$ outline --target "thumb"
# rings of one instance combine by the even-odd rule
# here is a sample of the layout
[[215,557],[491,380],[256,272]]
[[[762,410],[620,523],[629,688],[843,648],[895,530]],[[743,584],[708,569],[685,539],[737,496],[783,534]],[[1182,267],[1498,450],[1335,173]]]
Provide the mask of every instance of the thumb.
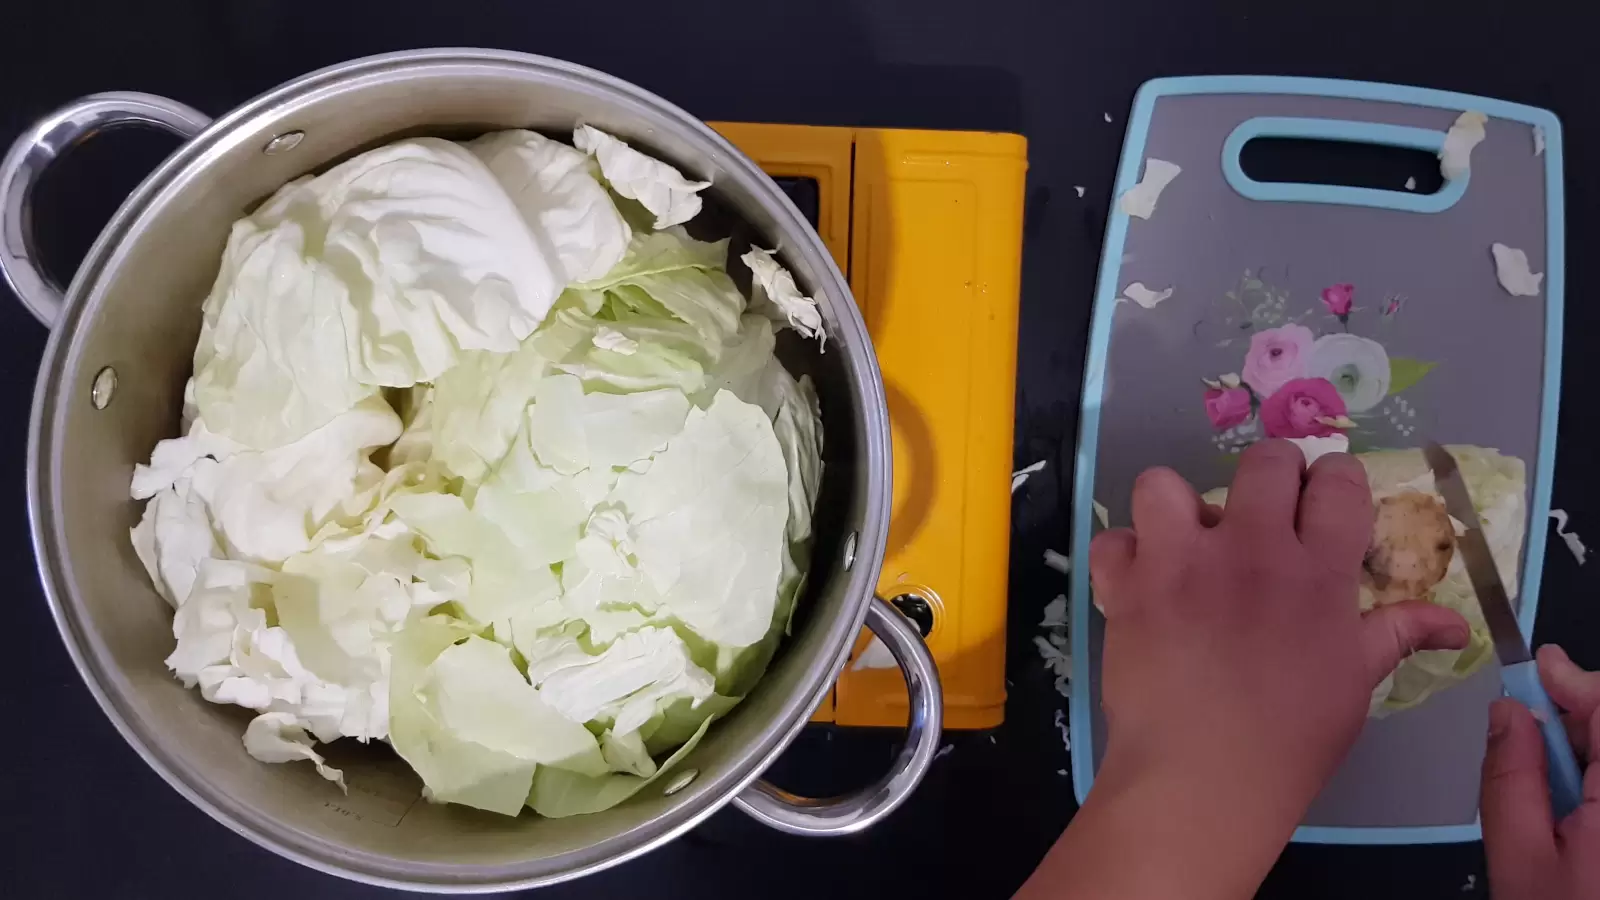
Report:
[[1453,610],[1424,601],[1412,600],[1373,609],[1364,614],[1361,639],[1370,682],[1374,687],[1396,669],[1405,658],[1416,650],[1463,649],[1470,641],[1470,629],[1465,619]]
[[1600,672],[1588,672],[1577,665],[1562,648],[1554,644],[1547,644],[1539,648],[1537,655],[1542,680],[1550,696],[1562,710],[1573,715],[1580,723],[1586,725],[1589,718],[1600,706]]
[[1495,896],[1516,898],[1548,896],[1541,884],[1556,871],[1558,856],[1547,781],[1543,739],[1531,712],[1515,700],[1499,699],[1489,709],[1489,739],[1482,773],[1481,820],[1491,888]]

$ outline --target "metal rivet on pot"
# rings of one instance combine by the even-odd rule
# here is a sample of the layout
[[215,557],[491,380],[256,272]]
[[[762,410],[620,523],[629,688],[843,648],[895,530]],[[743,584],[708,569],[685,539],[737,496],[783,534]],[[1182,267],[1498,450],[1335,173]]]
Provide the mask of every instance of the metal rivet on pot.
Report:
[[274,155],[290,151],[299,145],[306,135],[303,131],[296,130],[277,135],[267,142],[263,149],[264,154]]
[[844,571],[849,571],[852,567],[855,560],[857,551],[858,535],[856,532],[851,532],[847,537],[844,548],[843,567]]
[[689,769],[682,772],[669,782],[663,790],[663,796],[670,796],[682,790],[691,784],[699,774],[697,769]]
[[118,380],[116,372],[113,367],[107,366],[99,371],[93,380],[91,392],[91,401],[95,408],[101,410],[105,409],[111,401],[117,386]]

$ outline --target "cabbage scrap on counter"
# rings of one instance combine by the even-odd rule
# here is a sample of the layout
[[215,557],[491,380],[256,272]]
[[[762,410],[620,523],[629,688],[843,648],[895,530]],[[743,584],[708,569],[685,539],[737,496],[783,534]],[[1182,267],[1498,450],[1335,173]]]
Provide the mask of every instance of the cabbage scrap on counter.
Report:
[[464,144],[429,138],[399,141],[287,185],[233,227],[204,314],[179,437],[161,442],[133,475],[131,496],[148,502],[131,539],[157,590],[175,609],[170,670],[207,700],[259,711],[244,734],[245,749],[264,762],[306,761],[343,786],[315,746],[341,738],[387,741],[421,776],[428,798],[516,816],[525,806],[551,818],[600,810],[620,802],[674,765],[760,678],[786,628],[807,571],[812,512],[821,475],[821,410],[809,379],[795,380],[773,354],[777,326],[824,339],[820,315],[766,250],[744,255],[757,277],[751,304],[726,273],[728,241],[699,242],[680,227],[700,210],[700,184],[607,134],[580,125],[573,146],[524,130],[495,133]]
[[[1356,454],[1365,467],[1376,507],[1377,520],[1364,567],[1360,597],[1361,609],[1412,599],[1425,599],[1459,612],[1470,625],[1469,645],[1458,651],[1420,651],[1412,654],[1374,690],[1368,715],[1381,716],[1418,705],[1438,691],[1465,680],[1486,665],[1494,654],[1492,640],[1460,555],[1454,552],[1455,538],[1466,526],[1449,518],[1421,449],[1375,451]],[[1517,598],[1520,554],[1526,527],[1526,471],[1522,460],[1485,448],[1453,444],[1447,448],[1457,461],[1480,518],[1480,523],[1510,599]],[[1228,489],[1222,488],[1204,494],[1203,501],[1224,506]]]

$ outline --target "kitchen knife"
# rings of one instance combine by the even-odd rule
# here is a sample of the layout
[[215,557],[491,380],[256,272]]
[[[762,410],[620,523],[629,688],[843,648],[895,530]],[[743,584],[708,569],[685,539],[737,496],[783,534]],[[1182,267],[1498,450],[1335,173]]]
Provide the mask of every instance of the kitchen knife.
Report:
[[1465,533],[1458,535],[1455,543],[1483,612],[1499,660],[1504,692],[1529,708],[1538,722],[1544,738],[1553,812],[1558,822],[1581,804],[1583,776],[1558,711],[1546,693],[1481,526],[1481,522],[1455,458],[1438,443],[1428,442],[1423,451],[1450,516],[1465,526]]

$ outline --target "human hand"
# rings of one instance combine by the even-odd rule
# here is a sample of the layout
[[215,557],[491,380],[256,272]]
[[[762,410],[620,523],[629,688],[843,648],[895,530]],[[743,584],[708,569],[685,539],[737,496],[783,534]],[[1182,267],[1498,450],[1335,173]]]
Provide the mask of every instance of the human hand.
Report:
[[1232,900],[1253,894],[1297,823],[1362,727],[1373,689],[1414,649],[1465,647],[1469,626],[1456,612],[1426,603],[1399,603],[1361,614],[1358,582],[1375,515],[1364,468],[1349,454],[1327,454],[1306,473],[1301,452],[1284,440],[1257,443],[1244,453],[1224,510],[1204,506],[1192,488],[1170,469],[1152,469],[1141,476],[1133,491],[1133,528],[1103,531],[1092,543],[1089,564],[1097,601],[1106,615],[1101,699],[1108,726],[1107,749],[1092,790],[1064,836],[1017,896],[1021,898]]
[[1374,688],[1414,649],[1461,649],[1469,639],[1468,623],[1452,610],[1416,600],[1361,613],[1358,598],[1360,569],[1372,534],[1373,506],[1364,468],[1349,454],[1329,454],[1306,471],[1300,450],[1284,440],[1258,442],[1244,453],[1224,510],[1203,506],[1194,489],[1170,469],[1153,469],[1142,474],[1132,495],[1133,528],[1103,531],[1091,545],[1091,577],[1106,617],[1102,688],[1108,734],[1105,761],[1097,781],[1154,777],[1185,785],[1206,784],[1243,834],[1234,837],[1270,846],[1269,863],[1360,732]]
[[1542,735],[1530,710],[1512,699],[1498,699],[1490,709],[1490,733],[1483,771],[1481,814],[1491,891],[1496,900],[1591,900],[1600,896],[1600,674],[1583,671],[1557,646],[1547,645],[1538,652],[1539,671],[1549,696],[1564,711],[1563,720],[1579,756],[1588,760],[1581,806],[1559,823],[1553,820],[1547,780],[1547,767]]

